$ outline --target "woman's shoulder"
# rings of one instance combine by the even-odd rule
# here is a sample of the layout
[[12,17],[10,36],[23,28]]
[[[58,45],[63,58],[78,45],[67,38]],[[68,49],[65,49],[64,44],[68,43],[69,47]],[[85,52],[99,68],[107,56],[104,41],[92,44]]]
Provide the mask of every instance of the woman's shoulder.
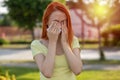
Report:
[[78,40],[78,36],[77,38],[74,34],[73,39],[74,40]]
[[34,56],[40,53],[45,54],[47,53],[47,49],[41,42],[41,40],[33,40],[31,43],[31,47],[30,45],[32,52],[33,56]]
[[31,46],[43,46],[47,47],[47,41],[43,39],[38,39],[40,40],[34,40],[31,42]]
[[31,45],[35,45],[39,44],[40,41],[38,40],[33,40],[31,43]]

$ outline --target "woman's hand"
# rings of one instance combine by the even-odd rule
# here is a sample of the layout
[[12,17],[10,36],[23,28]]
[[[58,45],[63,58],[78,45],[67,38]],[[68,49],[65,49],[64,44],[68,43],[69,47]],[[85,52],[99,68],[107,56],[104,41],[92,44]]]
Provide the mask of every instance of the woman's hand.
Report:
[[57,22],[52,22],[48,29],[47,30],[47,35],[49,39],[50,42],[57,42],[58,38],[59,35],[61,31],[60,28],[60,24]]
[[67,43],[68,45],[68,30],[66,24],[62,24],[62,30],[61,37],[61,41],[62,45]]

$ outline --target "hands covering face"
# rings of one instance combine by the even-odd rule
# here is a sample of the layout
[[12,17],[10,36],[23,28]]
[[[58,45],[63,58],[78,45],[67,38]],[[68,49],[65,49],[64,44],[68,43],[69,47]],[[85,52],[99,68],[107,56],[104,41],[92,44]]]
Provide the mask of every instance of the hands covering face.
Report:
[[67,34],[68,30],[67,32],[67,26],[65,22],[61,22],[61,25],[59,22],[55,21],[53,21],[49,26],[47,30],[47,34],[49,39],[52,41],[57,41],[59,35],[61,32],[61,42],[66,41],[67,41]]
[[61,42],[62,44],[67,43],[69,42],[67,42],[68,40],[68,31],[66,22],[62,24],[62,29],[61,27],[62,31],[61,38]]
[[47,30],[47,32],[51,32],[57,34],[59,34],[61,31],[61,27],[59,23],[54,21],[54,22],[51,23]]

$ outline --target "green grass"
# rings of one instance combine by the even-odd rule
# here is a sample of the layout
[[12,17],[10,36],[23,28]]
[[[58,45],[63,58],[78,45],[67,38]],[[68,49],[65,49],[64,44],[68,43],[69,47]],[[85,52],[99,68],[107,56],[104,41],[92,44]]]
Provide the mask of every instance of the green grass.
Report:
[[113,65],[116,64],[120,64],[120,60],[107,60],[103,61],[97,60],[83,60],[83,63],[86,64],[109,64]]
[[80,44],[82,48],[88,49],[92,49],[90,48],[95,49],[96,49],[100,46],[97,44],[86,44],[82,47],[82,44]]
[[[0,48],[4,48],[4,49],[8,48],[13,49],[18,49],[25,48],[30,46],[30,44],[3,44],[5,45],[1,45]],[[82,48],[89,49],[97,49],[98,48],[98,44],[85,44],[83,48],[82,45],[81,46]]]
[[118,75],[120,75],[120,71],[108,70],[88,70],[84,71],[80,74],[82,75],[77,76],[77,80],[120,80],[120,76]]
[[[97,60],[82,60],[83,64],[102,64],[111,65],[118,64],[119,65],[120,64],[120,60],[107,60],[103,61]],[[21,63],[19,64],[24,63],[30,63],[28,64],[32,63],[33,64],[34,63],[35,64],[34,60],[29,61],[31,60],[26,61],[25,59],[25,61],[23,60],[24,61],[18,60],[0,60],[0,64],[5,63]]]
[[0,73],[2,73],[2,74],[6,72],[4,71],[9,71],[10,75],[13,74],[17,75],[16,76],[16,80],[39,80],[39,73],[38,69],[34,68],[30,68],[18,67],[7,67],[4,66],[0,67]]
[[[120,73],[120,70],[116,71],[112,70],[84,70],[81,74],[77,76],[77,80],[120,80],[120,75],[119,77]],[[4,66],[0,67],[0,74],[2,72],[3,73],[7,70],[8,70],[10,74],[15,74],[17,79],[18,80],[40,80],[39,77],[39,73],[38,69],[34,68],[29,68],[15,67],[4,67],[6,66],[2,67]]]
[[[16,49],[27,48],[31,45],[29,44],[3,44],[5,45],[0,45],[0,48],[6,48],[4,49],[9,48]],[[85,44],[83,47],[82,44],[80,44],[81,48],[84,49],[98,49],[99,45],[97,44]],[[116,47],[120,48],[120,47],[116,46]],[[102,47],[104,48],[103,44]],[[29,42],[30,42],[30,41],[29,40]]]
[[0,46],[0,48],[1,48],[8,49],[6,48],[14,49],[18,49],[29,48],[31,46],[28,44],[6,44],[8,45],[4,45]]

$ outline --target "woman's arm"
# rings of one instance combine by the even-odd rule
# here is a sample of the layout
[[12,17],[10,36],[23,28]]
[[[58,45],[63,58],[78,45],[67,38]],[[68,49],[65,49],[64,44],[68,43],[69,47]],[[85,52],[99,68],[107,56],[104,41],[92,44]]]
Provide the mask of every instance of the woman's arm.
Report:
[[68,40],[68,32],[67,25],[65,24],[63,24],[62,27],[61,42],[61,43],[65,52],[66,57],[69,65],[71,69],[77,76],[78,73],[79,75],[82,69],[82,62],[80,56],[80,52],[79,48],[75,48],[72,50],[69,45],[68,42],[67,38]]
[[80,52],[79,48],[74,48],[72,51],[71,49],[67,43],[63,43],[63,48],[65,52],[66,57],[69,65],[71,69],[76,75],[80,74],[80,73],[82,69],[82,61],[80,57]]
[[58,36],[60,33],[60,27],[57,26],[61,26],[57,24],[59,23],[54,22],[56,23],[51,24],[47,31],[47,34],[49,39],[48,50],[48,54],[45,56],[41,54],[39,54],[39,55],[35,57],[35,60],[40,70],[43,74],[43,75],[47,77],[51,77],[53,72],[54,66],[55,57],[56,53],[56,46],[58,38]]
[[[37,64],[39,69],[44,76],[48,78],[50,78],[52,75],[54,66],[54,62],[56,49],[56,43],[54,42],[49,42],[48,49],[48,53],[45,57],[43,54],[39,54],[34,57],[36,58],[34,58]],[[52,48],[51,46],[52,44]]]

